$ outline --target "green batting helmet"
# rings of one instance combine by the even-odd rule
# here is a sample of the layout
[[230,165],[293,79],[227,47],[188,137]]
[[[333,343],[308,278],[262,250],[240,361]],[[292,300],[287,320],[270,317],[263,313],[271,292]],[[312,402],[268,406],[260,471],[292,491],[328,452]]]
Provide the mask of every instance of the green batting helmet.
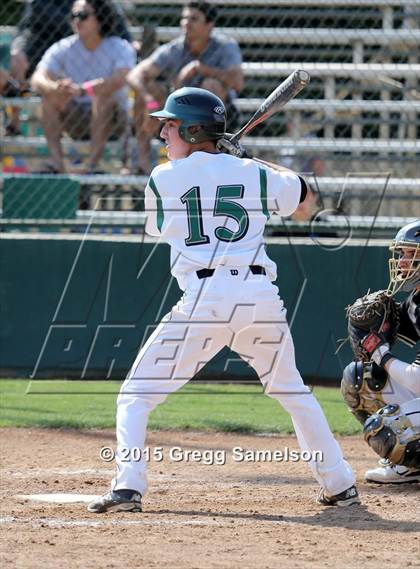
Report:
[[[217,140],[224,135],[226,127],[226,112],[224,104],[221,99],[209,91],[200,88],[184,87],[173,92],[167,99],[163,109],[149,115],[160,119],[177,119],[183,121],[179,128],[179,135],[186,143],[196,144],[206,141]],[[201,127],[198,129],[190,129],[190,127]]]

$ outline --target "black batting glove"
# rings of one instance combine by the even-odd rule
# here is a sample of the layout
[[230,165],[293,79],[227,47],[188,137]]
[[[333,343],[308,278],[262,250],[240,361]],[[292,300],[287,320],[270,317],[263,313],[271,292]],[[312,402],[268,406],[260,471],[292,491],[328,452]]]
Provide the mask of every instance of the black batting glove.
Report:
[[237,141],[231,142],[233,135],[229,133],[225,133],[223,137],[217,141],[216,147],[220,152],[229,154],[239,158],[248,158],[250,159],[254,157],[247,152],[245,148]]

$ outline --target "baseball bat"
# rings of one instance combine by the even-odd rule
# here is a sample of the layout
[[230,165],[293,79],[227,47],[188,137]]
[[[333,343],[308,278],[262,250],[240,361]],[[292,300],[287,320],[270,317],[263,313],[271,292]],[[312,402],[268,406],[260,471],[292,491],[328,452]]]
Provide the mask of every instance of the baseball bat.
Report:
[[263,102],[251,118],[238,132],[234,134],[230,141],[234,143],[254,129],[254,128],[283,107],[303,89],[310,81],[310,76],[308,72],[298,69],[289,75]]

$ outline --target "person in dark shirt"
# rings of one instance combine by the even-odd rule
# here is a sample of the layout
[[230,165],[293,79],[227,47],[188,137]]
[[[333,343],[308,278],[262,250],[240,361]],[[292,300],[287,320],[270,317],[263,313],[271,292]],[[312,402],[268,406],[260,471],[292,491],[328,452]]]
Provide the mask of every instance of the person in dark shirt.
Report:
[[218,96],[226,105],[228,116],[233,117],[228,124],[228,130],[232,131],[237,126],[234,121],[238,114],[234,102],[243,85],[242,56],[237,42],[233,39],[213,32],[217,14],[215,6],[205,1],[187,2],[183,7],[181,19],[181,33],[179,37],[161,46],[134,68],[127,78],[129,84],[135,91],[135,106],[134,110],[139,152],[139,174],[149,174],[152,168],[151,151],[151,140],[158,132],[159,126],[156,120],[150,118],[149,111],[161,109],[167,96],[172,91],[181,87],[198,87],[206,89]]
[[[369,445],[382,457],[378,468],[368,470],[365,474],[365,481],[386,484],[420,482],[420,355],[418,351],[412,363],[404,362],[393,354],[390,346],[386,341],[382,341],[372,354],[372,361],[366,364],[361,362],[353,362],[345,368],[342,383],[342,393],[350,409],[359,421],[364,424],[364,436]],[[417,346],[420,339],[420,221],[416,221],[403,227],[397,234],[390,248],[392,256],[389,262],[390,282],[387,292],[391,296],[400,291],[410,292],[409,296],[398,305],[399,313],[398,339],[412,347]]]

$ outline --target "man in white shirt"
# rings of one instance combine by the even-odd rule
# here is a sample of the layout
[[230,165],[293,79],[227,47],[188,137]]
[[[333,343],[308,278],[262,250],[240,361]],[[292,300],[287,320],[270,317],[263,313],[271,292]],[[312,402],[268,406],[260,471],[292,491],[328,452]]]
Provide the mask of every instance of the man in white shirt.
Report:
[[[91,141],[91,146],[87,172],[94,171],[102,155],[106,142],[110,138],[118,138],[125,130],[127,122],[128,100],[127,87],[125,83],[126,75],[135,64],[135,53],[128,41],[113,35],[112,19],[116,15],[109,0],[77,0],[74,4],[71,13],[75,35],[62,39],[51,46],[41,59],[31,80],[32,88],[42,95],[42,121],[49,148],[51,163],[51,172],[64,172],[64,164],[61,140],[64,129],[74,139]],[[108,18],[102,18],[105,12]]]
[[323,461],[310,461],[310,467],[321,488],[318,500],[320,504],[345,506],[359,503],[354,475],[331,432],[322,410],[309,388],[305,386],[295,364],[294,349],[283,303],[273,282],[276,278],[276,265],[265,253],[263,231],[270,214],[290,215],[306,195],[306,182],[292,171],[263,161],[236,157],[218,152],[216,144],[225,132],[226,114],[222,100],[205,89],[187,87],[178,90],[168,97],[164,109],[151,114],[163,122],[161,136],[165,142],[170,161],[153,170],[146,189],[146,231],[168,243],[171,248],[171,270],[185,294],[165,317],[140,351],[121,389],[117,404],[117,473],[112,484],[112,491],[89,505],[89,511],[97,513],[121,510],[141,511],[141,498],[147,490],[146,461],[137,451],[144,448],[148,414],[170,394],[182,387],[214,356],[227,345],[256,369],[267,394],[277,400],[291,414],[300,446],[307,452],[322,451]]

